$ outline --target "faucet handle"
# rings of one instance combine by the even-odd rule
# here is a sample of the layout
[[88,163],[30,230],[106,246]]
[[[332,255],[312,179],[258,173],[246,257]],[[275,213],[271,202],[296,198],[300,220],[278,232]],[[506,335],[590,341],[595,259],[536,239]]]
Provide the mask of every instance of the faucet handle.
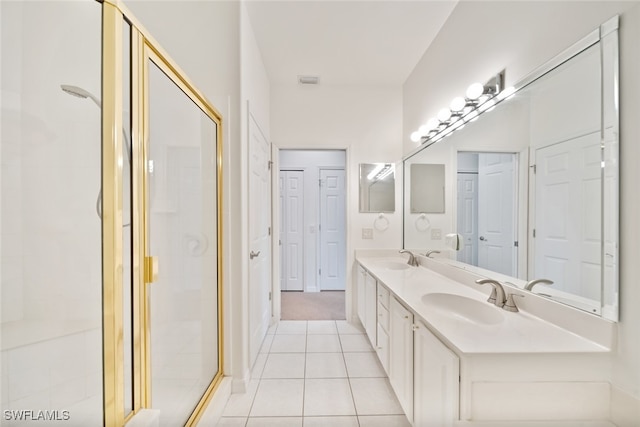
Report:
[[490,296],[488,297],[487,302],[489,302],[495,304],[497,297],[497,292],[495,287],[493,287]]
[[524,297],[524,295],[512,293],[511,292],[508,296],[506,301],[503,307],[503,309],[511,312],[518,312],[519,310],[516,305],[515,303],[514,296],[521,297],[525,298]]

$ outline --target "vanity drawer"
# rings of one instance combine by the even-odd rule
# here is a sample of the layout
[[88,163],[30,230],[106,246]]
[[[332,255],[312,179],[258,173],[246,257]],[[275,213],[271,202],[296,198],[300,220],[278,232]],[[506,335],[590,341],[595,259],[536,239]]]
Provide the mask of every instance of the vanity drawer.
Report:
[[378,303],[378,323],[384,330],[388,332],[389,328],[390,317],[389,310],[382,305],[380,301]]
[[389,290],[380,284],[378,282],[377,289],[377,295],[378,302],[380,302],[384,307],[389,308],[389,304],[390,294]]

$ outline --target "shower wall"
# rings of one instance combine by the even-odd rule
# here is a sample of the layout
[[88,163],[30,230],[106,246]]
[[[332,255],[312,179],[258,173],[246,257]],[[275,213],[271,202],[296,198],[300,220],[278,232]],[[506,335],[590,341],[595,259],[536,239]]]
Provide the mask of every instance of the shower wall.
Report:
[[[0,3],[2,65],[0,86],[1,104],[1,209],[0,248],[1,306],[2,410],[69,410],[68,416],[79,425],[102,425],[101,258],[101,222],[96,212],[96,200],[100,191],[101,157],[100,109],[90,100],[72,96],[61,91],[60,84],[76,85],[100,98],[101,72],[101,4],[91,1],[4,2]],[[3,420],[10,426],[12,422],[3,414]]]

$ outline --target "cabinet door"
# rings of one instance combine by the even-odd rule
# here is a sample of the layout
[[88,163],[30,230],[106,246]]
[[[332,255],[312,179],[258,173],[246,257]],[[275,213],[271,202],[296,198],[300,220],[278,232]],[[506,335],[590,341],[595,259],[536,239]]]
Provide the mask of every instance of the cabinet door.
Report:
[[385,331],[380,323],[378,323],[377,330],[377,343],[376,352],[385,372],[388,374],[389,370],[389,337],[387,332]]
[[366,272],[364,268],[359,265],[357,274],[357,296],[356,294],[357,302],[357,314],[360,321],[363,326],[365,325],[365,280]]
[[389,337],[390,345],[389,376],[390,382],[409,421],[413,422],[413,314],[398,302],[395,298],[391,298],[390,305],[390,320]]
[[377,307],[376,279],[368,273],[366,273],[365,280],[365,321],[364,326],[368,337],[373,347],[376,348]]
[[414,423],[415,427],[448,427],[453,426],[455,420],[459,419],[459,358],[436,337],[432,334],[422,322],[417,322],[414,337],[415,341],[414,366],[415,398]]

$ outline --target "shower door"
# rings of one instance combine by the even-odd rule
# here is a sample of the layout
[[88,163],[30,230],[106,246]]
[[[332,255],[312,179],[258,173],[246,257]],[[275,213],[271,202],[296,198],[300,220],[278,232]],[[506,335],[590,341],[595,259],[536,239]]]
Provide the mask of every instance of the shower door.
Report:
[[219,167],[220,120],[218,115],[152,47],[145,45],[145,141],[144,158],[145,230],[146,302],[147,406],[160,411],[160,424],[166,426],[189,425],[196,419],[204,401],[221,375],[220,346],[219,237]]

